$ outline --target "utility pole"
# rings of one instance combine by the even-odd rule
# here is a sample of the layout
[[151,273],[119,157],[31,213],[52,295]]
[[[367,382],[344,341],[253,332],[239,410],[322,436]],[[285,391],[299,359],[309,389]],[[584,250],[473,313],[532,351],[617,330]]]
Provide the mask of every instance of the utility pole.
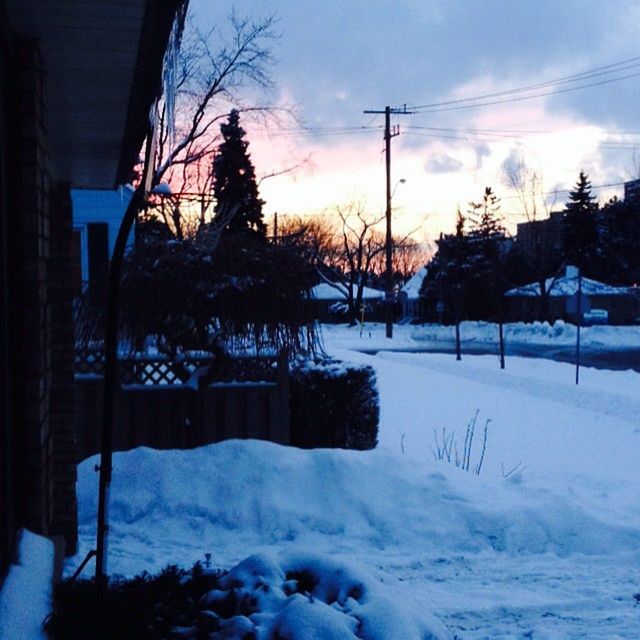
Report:
[[385,312],[386,338],[393,338],[393,268],[392,264],[393,250],[391,223],[392,210],[391,205],[391,139],[399,134],[399,127],[391,128],[390,119],[391,115],[408,115],[414,113],[407,110],[406,105],[401,109],[393,108],[386,106],[384,110],[364,110],[364,114],[385,114],[385,130],[384,134],[385,146],[386,181],[386,238],[385,249],[386,256],[385,293]]

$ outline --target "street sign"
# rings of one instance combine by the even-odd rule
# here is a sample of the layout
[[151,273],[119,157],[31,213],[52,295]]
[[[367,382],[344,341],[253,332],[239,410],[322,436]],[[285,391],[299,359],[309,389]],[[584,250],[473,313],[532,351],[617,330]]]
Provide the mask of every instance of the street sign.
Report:
[[[578,315],[582,316],[591,311],[591,305],[588,296],[578,291],[568,298],[566,302],[566,314],[577,316]],[[580,308],[577,308],[579,304]]]

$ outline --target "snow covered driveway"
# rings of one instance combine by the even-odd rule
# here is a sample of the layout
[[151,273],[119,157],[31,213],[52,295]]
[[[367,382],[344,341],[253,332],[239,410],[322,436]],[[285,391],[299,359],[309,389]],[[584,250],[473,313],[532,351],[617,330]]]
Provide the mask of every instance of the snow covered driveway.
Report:
[[[329,351],[346,359],[372,364],[377,371],[381,400],[380,445],[375,452],[303,451],[255,441],[231,441],[192,451],[155,451],[143,449],[115,456],[112,496],[111,571],[130,575],[175,561],[186,566],[210,553],[216,566],[230,566],[252,553],[288,550],[310,550],[363,566],[402,600],[434,613],[460,638],[640,638],[640,609],[632,596],[640,590],[640,475],[637,462],[640,449],[640,375],[630,372],[583,371],[581,385],[576,388],[570,364],[511,358],[502,372],[496,357],[464,357],[461,363],[445,355],[386,353],[369,356],[328,344]],[[479,459],[482,427],[490,419],[485,460],[479,476],[433,458],[434,430],[454,433],[462,449],[466,427],[474,412],[479,411],[471,465]],[[96,494],[95,460],[87,460],[79,468],[81,550],[69,570],[93,544]],[[504,478],[503,474],[519,464],[519,470]]]

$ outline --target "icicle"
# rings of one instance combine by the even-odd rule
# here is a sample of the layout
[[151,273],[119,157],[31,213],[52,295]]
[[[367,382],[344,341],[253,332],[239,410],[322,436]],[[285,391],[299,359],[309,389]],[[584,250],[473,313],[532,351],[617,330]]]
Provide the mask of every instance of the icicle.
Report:
[[150,192],[152,187],[154,174],[158,135],[158,125],[159,121],[158,112],[158,100],[156,100],[150,109],[149,115],[150,131],[150,139],[147,140],[147,144],[145,148],[145,154],[143,175],[146,176],[144,188],[146,193]]
[[181,31],[179,21],[175,21],[173,25],[164,59],[163,78],[163,90],[165,105],[165,118],[167,129],[169,150],[173,148],[175,140],[175,108],[176,86],[178,55]]
[[177,88],[178,64],[178,60],[180,47],[185,24],[188,2],[184,1],[178,10],[172,28],[164,58],[163,75],[163,91],[165,99],[165,106],[168,137],[168,144],[170,149],[174,146],[175,138],[175,112]]

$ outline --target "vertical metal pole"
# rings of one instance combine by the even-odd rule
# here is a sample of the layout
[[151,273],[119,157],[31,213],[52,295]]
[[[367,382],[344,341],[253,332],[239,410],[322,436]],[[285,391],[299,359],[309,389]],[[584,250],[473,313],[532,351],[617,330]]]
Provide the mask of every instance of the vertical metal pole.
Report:
[[386,338],[393,338],[393,283],[392,260],[392,240],[391,217],[391,178],[390,174],[391,162],[391,155],[390,106],[385,106],[385,153],[386,175],[386,269],[385,288],[386,288],[385,303]]
[[500,356],[500,368],[505,370],[505,360],[504,343],[503,320],[501,316],[499,323],[499,334]]
[[461,351],[460,334],[460,330],[459,321],[460,320],[456,319],[455,331],[456,341],[456,360],[460,361],[461,359]]
[[117,370],[119,295],[119,287],[123,260],[127,239],[136,217],[144,202],[144,187],[142,183],[134,193],[124,215],[116,240],[110,266],[108,283],[105,337],[105,366],[102,435],[101,447],[97,530],[96,551],[96,582],[101,585],[107,585],[107,550],[109,494],[112,472],[113,425]]
[[578,319],[577,330],[576,353],[576,369],[575,382],[577,386],[579,382],[580,354],[580,339],[582,319],[582,275],[580,267],[578,270],[578,290],[577,307]]

